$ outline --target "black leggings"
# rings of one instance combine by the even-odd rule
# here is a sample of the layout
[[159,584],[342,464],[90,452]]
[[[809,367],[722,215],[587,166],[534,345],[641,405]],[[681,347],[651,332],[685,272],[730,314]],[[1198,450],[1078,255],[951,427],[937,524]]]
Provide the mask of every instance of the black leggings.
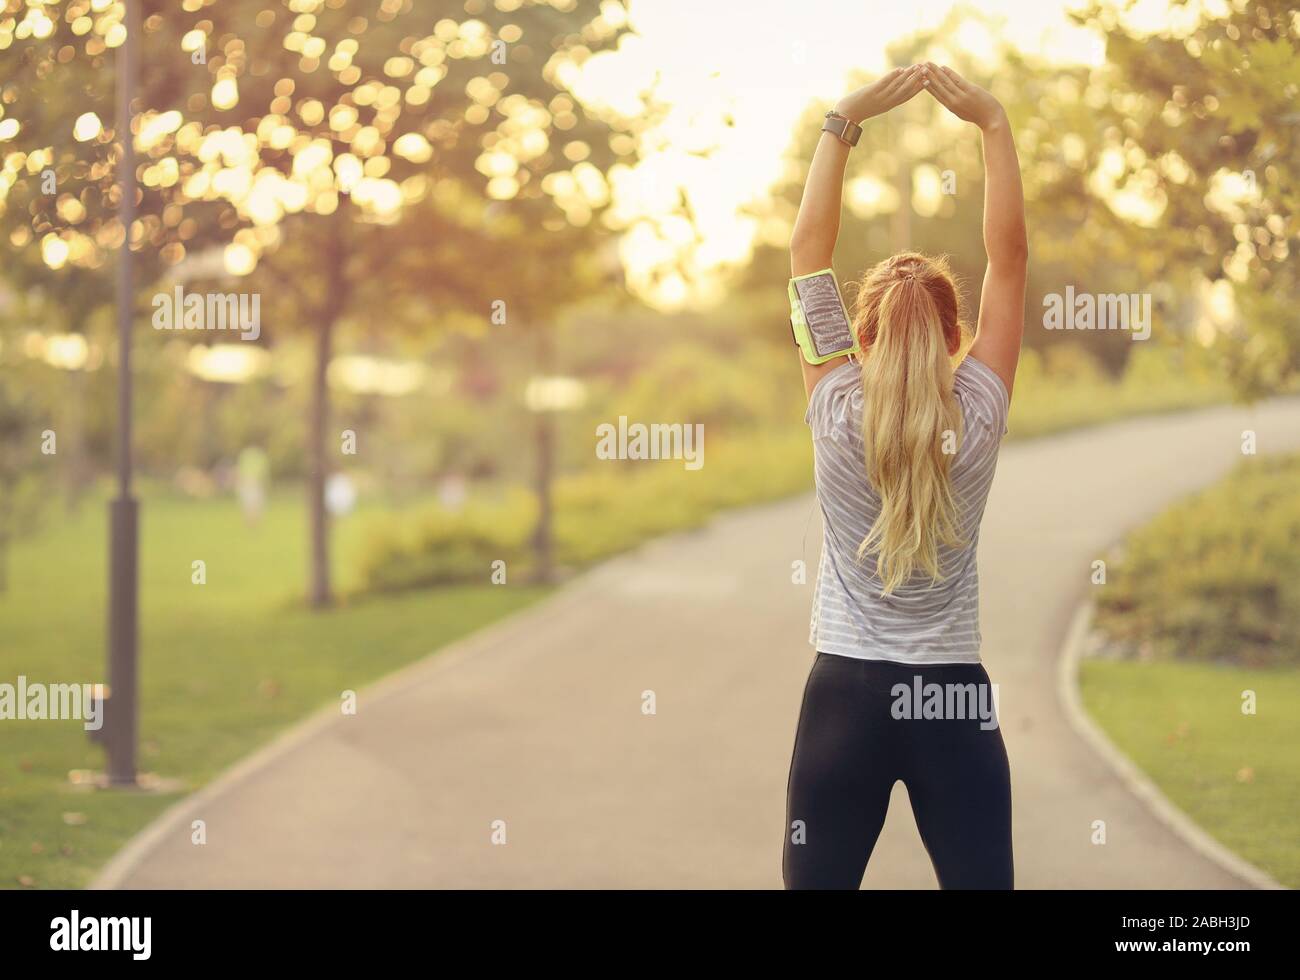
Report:
[[1007,755],[994,714],[989,677],[978,663],[917,666],[818,653],[806,684],[789,775],[783,869],[786,888],[858,889],[884,820],[894,782],[905,783],[921,837],[942,888],[1009,889],[1013,883],[1010,782]]

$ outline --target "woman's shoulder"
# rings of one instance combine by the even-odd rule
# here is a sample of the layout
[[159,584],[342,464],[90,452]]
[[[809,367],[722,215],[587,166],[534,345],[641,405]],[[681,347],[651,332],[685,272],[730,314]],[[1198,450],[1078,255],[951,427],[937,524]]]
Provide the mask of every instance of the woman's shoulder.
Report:
[[805,420],[812,430],[814,437],[827,435],[856,418],[860,418],[862,399],[861,376],[859,365],[849,360],[823,376],[814,387],[810,396]]
[[962,404],[967,416],[973,415],[987,425],[999,438],[1006,433],[1009,408],[1009,397],[1005,385],[997,374],[987,365],[971,354],[967,354],[954,372],[954,390]]

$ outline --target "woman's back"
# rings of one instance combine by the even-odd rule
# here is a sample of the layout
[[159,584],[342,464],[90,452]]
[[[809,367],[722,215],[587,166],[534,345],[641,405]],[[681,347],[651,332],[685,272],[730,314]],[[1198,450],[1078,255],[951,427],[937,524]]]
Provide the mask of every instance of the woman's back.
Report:
[[849,359],[851,346],[811,358],[799,347],[825,532],[813,612],[812,641],[816,650],[800,708],[788,781],[783,873],[788,888],[857,888],[882,830],[895,784],[902,781],[941,888],[1011,888],[1014,882],[1009,762],[996,716],[996,688],[980,660],[976,553],[982,516],[995,469],[1022,340],[1028,249],[1018,161],[1007,115],[993,95],[949,69],[928,63],[894,71],[842,99],[823,124],[790,240],[791,275],[797,280],[832,268],[846,163],[864,122],[926,90],[956,116],[979,126],[986,171],[983,237],[987,258],[974,339],[962,364],[952,367],[966,336],[959,292],[945,257],[902,251],[869,267],[857,291],[852,327],[859,366]]
[[813,605],[810,641],[818,651],[857,658],[917,664],[979,662],[978,587],[976,555],[979,527],[994,474],[1000,442],[1006,431],[1008,397],[1004,384],[990,368],[968,355],[953,374],[953,391],[961,410],[963,432],[953,434],[957,449],[949,473],[961,546],[939,548],[940,581],[919,570],[904,584],[886,596],[872,556],[858,558],[859,547],[880,514],[882,501],[867,479],[862,423],[864,398],[861,372],[853,362],[841,365],[821,379],[812,392],[806,417],[814,440],[815,480],[824,523],[823,546]]

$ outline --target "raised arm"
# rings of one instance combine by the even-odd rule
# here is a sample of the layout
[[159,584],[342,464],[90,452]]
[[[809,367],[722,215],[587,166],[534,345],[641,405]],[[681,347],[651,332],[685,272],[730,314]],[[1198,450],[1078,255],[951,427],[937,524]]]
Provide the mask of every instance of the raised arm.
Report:
[[988,263],[982,289],[976,337],[970,353],[997,373],[1011,394],[1023,336],[1028,249],[1025,222],[1023,192],[1016,150],[1005,111],[992,95],[949,68],[926,64],[924,84],[936,99],[961,118],[980,127],[986,172],[983,234]]
[[[843,180],[850,147],[834,134],[822,131],[813,157],[791,239],[790,249],[792,277],[829,269],[839,231]],[[857,90],[837,103],[834,111],[859,125],[867,119],[906,101],[920,91],[922,75],[920,65],[893,70],[875,82]],[[800,357],[806,389],[809,394],[822,376],[847,361],[846,357],[838,357],[820,365],[810,365]]]

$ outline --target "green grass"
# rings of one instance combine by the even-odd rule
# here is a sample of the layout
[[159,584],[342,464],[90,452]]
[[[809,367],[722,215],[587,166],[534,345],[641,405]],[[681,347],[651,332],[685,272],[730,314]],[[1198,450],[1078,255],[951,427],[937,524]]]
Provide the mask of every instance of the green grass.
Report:
[[[1087,709],[1116,742],[1185,812],[1225,845],[1292,887],[1300,887],[1300,835],[1295,826],[1300,807],[1300,642],[1300,592],[1295,585],[1300,572],[1300,456],[1250,458],[1223,480],[1177,503],[1129,535],[1101,593],[1096,621],[1112,657],[1085,661],[1080,675]],[[1242,692],[1256,692],[1257,715],[1242,714]]]
[[1229,662],[1247,666],[1300,665],[1300,491],[1300,456],[1250,458],[1225,479],[1175,505],[1127,537],[1121,558],[1114,566],[1098,603],[1098,624],[1118,648],[1143,651],[1149,658]]
[[[512,585],[471,585],[359,601],[314,615],[299,604],[305,577],[305,523],[299,499],[292,495],[274,498],[260,526],[246,528],[233,501],[150,496],[142,505],[141,585],[141,769],[197,787],[311,711],[538,598],[544,590]],[[0,887],[82,887],[126,839],[178,796],[75,790],[68,780],[70,770],[103,768],[103,751],[88,741],[79,721],[0,721]],[[103,503],[93,499],[71,518],[54,511],[47,531],[16,546],[10,560],[11,590],[0,598],[0,682],[14,683],[20,673],[35,683],[92,683],[104,680],[106,531]],[[364,531],[364,514],[338,522],[335,561],[348,589]],[[191,585],[191,561],[206,561],[207,585]]]
[[[1149,775],[1174,803],[1229,849],[1263,869],[1289,888],[1300,887],[1300,837],[1296,823],[1300,800],[1300,671],[1279,669],[1266,670],[1177,662],[1150,663],[1090,660],[1081,665],[1081,690],[1086,708],[1124,752]],[[1242,693],[1247,690],[1256,692],[1257,715],[1242,714]]]

